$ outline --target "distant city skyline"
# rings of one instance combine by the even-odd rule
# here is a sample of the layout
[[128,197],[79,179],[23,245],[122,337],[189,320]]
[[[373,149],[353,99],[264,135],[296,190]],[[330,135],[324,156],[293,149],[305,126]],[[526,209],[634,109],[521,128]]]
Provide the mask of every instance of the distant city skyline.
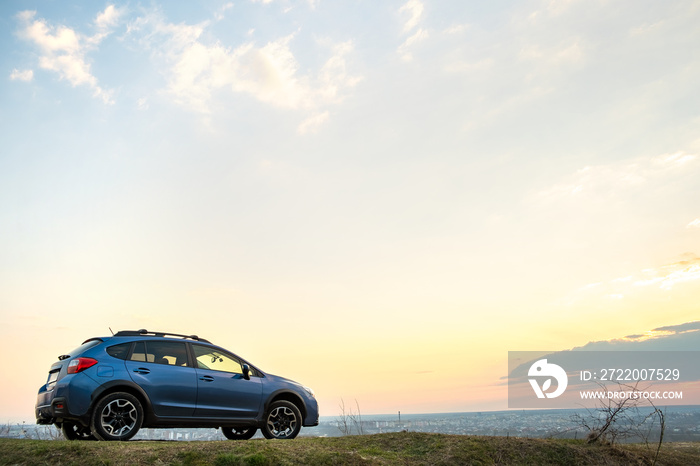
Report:
[[341,401],[358,403],[367,414],[484,411],[507,408],[508,351],[560,351],[590,346],[684,349],[697,344],[700,291],[700,54],[700,6],[691,0],[669,2],[544,0],[518,2],[265,0],[101,3],[10,0],[0,2],[0,349],[6,360],[0,376],[0,421],[33,420],[34,398],[52,363],[86,339],[130,328],[198,335],[235,352],[272,374],[283,374],[314,389],[323,415],[336,415]]
[[[556,410],[519,410],[461,413],[408,414],[403,420],[387,415],[370,415],[362,418],[362,433],[375,434],[404,431],[464,435],[487,435],[538,438],[584,438],[588,432],[578,421],[576,416],[595,416],[595,413],[580,409]],[[700,441],[700,406],[690,406],[672,406],[664,409],[664,442]],[[135,436],[134,440],[199,441],[227,441],[219,429],[167,429],[143,429]],[[0,437],[53,440],[62,439],[59,430],[51,426],[43,426],[20,424],[0,426]],[[354,425],[348,433],[343,433],[341,420],[337,417],[321,417],[319,426],[312,428],[303,428],[300,437],[334,437],[346,435],[358,435],[358,426]],[[659,438],[659,421],[650,418],[645,421],[645,428],[637,431],[639,435],[617,440],[624,442],[640,442]],[[629,420],[642,420],[650,413],[650,407],[631,414]],[[254,438],[263,439],[262,435],[258,432]]]

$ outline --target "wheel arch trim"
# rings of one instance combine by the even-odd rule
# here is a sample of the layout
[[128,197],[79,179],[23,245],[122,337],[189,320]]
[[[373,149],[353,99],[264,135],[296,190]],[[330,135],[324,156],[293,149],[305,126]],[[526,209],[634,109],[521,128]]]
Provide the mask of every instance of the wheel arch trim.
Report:
[[121,380],[122,381],[114,381],[105,383],[97,390],[93,394],[91,401],[90,414],[94,409],[95,405],[99,402],[100,399],[109,394],[122,391],[133,395],[141,402],[144,413],[144,427],[148,422],[153,420],[154,416],[150,399],[144,390],[135,383]]

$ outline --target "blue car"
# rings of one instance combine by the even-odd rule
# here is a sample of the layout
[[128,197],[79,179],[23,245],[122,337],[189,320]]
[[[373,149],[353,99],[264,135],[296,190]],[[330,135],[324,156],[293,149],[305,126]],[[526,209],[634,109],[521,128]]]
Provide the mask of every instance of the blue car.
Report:
[[90,338],[69,354],[61,355],[49,370],[47,382],[39,389],[36,406],[37,424],[55,424],[69,440],[129,440],[142,428],[208,427],[221,428],[226,438],[233,440],[250,439],[259,428],[267,439],[292,439],[298,435],[302,427],[317,426],[319,417],[318,405],[312,390],[288,379],[266,373],[234,354],[197,336],[137,330],[119,332],[110,337]]

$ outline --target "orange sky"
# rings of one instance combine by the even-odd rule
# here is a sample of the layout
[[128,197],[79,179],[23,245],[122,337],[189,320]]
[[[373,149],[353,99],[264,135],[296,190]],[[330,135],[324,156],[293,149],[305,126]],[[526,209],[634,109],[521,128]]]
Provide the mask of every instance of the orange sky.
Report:
[[557,2],[538,0],[509,4],[427,0],[364,2],[275,0],[270,2],[154,2],[142,8],[113,5],[53,5],[0,2],[0,285],[0,350],[6,358],[0,376],[0,420],[32,420],[35,395],[55,359],[90,337],[109,335],[109,330],[141,329],[200,335],[235,352],[267,371],[300,381],[316,390],[323,416],[336,416],[341,398],[369,413],[505,410],[507,351],[558,351],[698,320],[700,296],[700,102],[699,9],[696,2]]

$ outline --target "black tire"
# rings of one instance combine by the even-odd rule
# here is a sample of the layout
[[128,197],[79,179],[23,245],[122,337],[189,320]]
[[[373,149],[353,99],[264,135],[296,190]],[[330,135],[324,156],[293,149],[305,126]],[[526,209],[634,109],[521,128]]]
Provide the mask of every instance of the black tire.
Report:
[[115,392],[100,399],[95,406],[91,418],[91,430],[93,434],[98,440],[113,441],[123,441],[128,440],[134,436],[141,427],[144,417],[143,409],[139,400],[134,396],[128,393],[122,392]]
[[247,440],[253,437],[257,431],[257,428],[253,427],[222,427],[221,429],[223,434],[227,439],[232,440]]
[[96,440],[90,429],[81,425],[70,422],[64,421],[61,426],[61,430],[65,439],[68,440]]
[[261,431],[266,439],[292,439],[296,437],[301,429],[303,420],[300,411],[296,405],[288,401],[282,400],[271,403],[264,417],[264,422]]

